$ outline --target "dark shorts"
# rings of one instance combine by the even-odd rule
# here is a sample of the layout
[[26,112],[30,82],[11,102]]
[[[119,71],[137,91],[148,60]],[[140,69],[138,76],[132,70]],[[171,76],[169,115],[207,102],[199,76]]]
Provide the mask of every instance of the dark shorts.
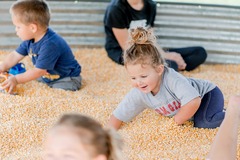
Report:
[[199,108],[195,114],[194,117],[194,127],[203,128],[215,128],[220,126],[225,116],[224,105],[224,100],[223,95],[221,91],[218,87],[215,87],[214,89],[209,92],[205,94],[201,101],[200,107]]
[[[81,76],[77,76],[79,77],[69,77],[63,78],[59,80],[49,83],[47,83],[48,86],[52,88],[56,88],[66,90],[75,91],[79,90],[81,86],[81,82],[82,80]],[[41,78],[37,80],[44,83],[46,82],[43,82]]]

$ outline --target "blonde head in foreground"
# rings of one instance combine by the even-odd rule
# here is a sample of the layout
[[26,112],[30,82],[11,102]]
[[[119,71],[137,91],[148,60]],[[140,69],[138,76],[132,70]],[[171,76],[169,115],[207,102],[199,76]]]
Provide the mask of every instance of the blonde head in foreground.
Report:
[[121,153],[120,151],[122,146],[122,142],[120,138],[113,130],[109,129],[103,129],[101,125],[96,121],[86,116],[77,114],[67,114],[62,116],[55,126],[50,130],[45,141],[44,146],[44,152],[43,159],[46,160],[121,160]]

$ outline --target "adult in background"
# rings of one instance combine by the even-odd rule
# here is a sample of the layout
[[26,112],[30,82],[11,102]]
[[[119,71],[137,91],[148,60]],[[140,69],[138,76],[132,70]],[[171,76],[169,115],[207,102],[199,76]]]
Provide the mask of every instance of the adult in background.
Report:
[[[154,27],[154,22],[156,15],[156,3],[151,0],[112,0],[108,6],[105,13],[104,20],[104,24],[106,36],[106,41],[105,48],[107,52],[109,57],[114,61],[119,64],[123,64],[123,60],[122,55],[124,49],[125,51],[128,37],[128,29],[137,27]],[[206,60],[207,54],[204,48],[200,47],[188,47],[186,48],[168,49],[167,53],[161,49],[161,51],[169,66],[176,70],[176,71],[181,70],[191,71],[200,65]]]

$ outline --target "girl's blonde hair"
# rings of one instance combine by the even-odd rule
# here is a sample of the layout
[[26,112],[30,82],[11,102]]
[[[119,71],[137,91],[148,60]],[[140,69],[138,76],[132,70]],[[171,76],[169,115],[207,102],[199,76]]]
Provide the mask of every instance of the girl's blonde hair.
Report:
[[151,65],[154,67],[164,64],[165,62],[160,49],[156,42],[156,38],[153,34],[153,30],[151,28],[147,29],[146,29],[142,27],[137,27],[137,28],[129,30],[129,37],[128,46],[129,46],[124,52],[123,58],[124,60],[124,65],[126,66],[129,64],[137,64],[139,63],[143,65],[146,64]]
[[18,17],[20,21],[24,24],[34,23],[44,28],[46,28],[49,26],[50,18],[50,10],[45,0],[19,0],[14,3],[13,4],[10,9],[10,14]]
[[103,127],[98,122],[91,118],[83,115],[77,114],[64,114],[56,124],[55,127],[60,126],[65,126],[69,128],[73,128],[76,133],[80,138],[83,145],[89,149],[90,155],[94,157],[101,154],[106,156],[108,160],[120,160],[122,156],[121,152],[123,143],[122,140],[115,130],[108,128],[110,129],[103,129]]

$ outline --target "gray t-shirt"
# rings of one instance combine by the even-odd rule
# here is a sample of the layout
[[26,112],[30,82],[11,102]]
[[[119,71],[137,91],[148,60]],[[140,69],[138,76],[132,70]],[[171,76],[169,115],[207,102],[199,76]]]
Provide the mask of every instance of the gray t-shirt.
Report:
[[206,80],[197,79],[193,78],[187,78],[170,68],[166,67],[164,71],[159,91],[154,97],[151,92],[146,94],[142,92],[137,88],[133,88],[124,98],[115,110],[114,109],[113,115],[118,119],[124,122],[130,121],[136,116],[141,113],[144,109],[149,108],[154,109],[158,113],[165,116],[174,116],[179,110],[183,106],[192,100],[197,97],[202,97],[208,92],[215,88],[217,86],[212,83]]

